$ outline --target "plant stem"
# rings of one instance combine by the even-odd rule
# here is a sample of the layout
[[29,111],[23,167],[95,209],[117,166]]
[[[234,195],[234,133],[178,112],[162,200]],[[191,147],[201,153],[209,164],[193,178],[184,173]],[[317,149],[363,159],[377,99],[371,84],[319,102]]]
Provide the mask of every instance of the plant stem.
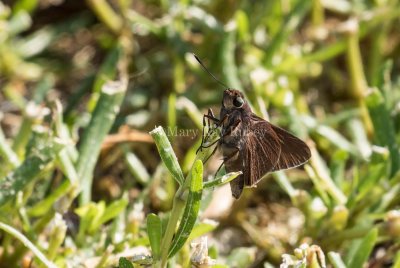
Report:
[[[173,202],[173,205],[170,217],[168,221],[167,228],[166,227],[165,235],[162,240],[161,247],[161,267],[166,267],[166,262],[167,264],[169,250],[175,231],[178,222],[182,214],[185,207],[185,200],[183,197],[184,188],[181,185],[175,195]],[[189,178],[185,179],[188,180]]]
[[33,252],[37,258],[49,268],[57,268],[57,266],[46,258],[46,257],[30,240],[17,230],[10,226],[1,222],[0,223],[0,229],[8,233],[17,239]]
[[373,134],[373,128],[364,99],[367,91],[368,87],[364,73],[360,50],[359,45],[359,36],[358,21],[354,20],[348,21],[347,38],[347,59],[351,82],[351,87],[352,93],[357,102],[359,107],[361,111],[361,116],[366,129],[367,133],[371,135]]
[[312,0],[312,21],[314,26],[318,26],[322,24],[324,20],[324,12],[323,7],[321,3],[321,0]]
[[122,18],[118,16],[107,2],[108,1],[102,0],[87,0],[88,5],[90,6],[102,22],[112,31],[116,34],[119,34],[122,28],[123,24]]

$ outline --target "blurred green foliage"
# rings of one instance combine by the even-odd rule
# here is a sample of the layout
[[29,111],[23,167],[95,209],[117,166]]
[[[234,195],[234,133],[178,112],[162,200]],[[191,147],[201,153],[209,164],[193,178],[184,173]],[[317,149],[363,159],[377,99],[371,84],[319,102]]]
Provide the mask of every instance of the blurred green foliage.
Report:
[[[261,267],[321,267],[400,267],[400,198],[400,78],[400,35],[399,30],[400,6],[398,0],[340,0],[202,1],[60,0],[0,1],[0,267],[136,267],[140,265],[168,266]],[[218,111],[223,90],[195,61],[192,52],[196,53],[216,76],[228,86],[242,90],[255,113],[289,130],[308,142],[312,150],[312,158],[304,168],[271,174],[255,188],[246,190],[241,198],[232,204],[229,196],[218,195],[216,189],[238,174],[220,174],[206,182],[207,176],[215,173],[214,160],[203,166],[207,151],[195,154],[201,141],[202,113],[211,107]],[[212,221],[206,219],[207,209],[217,210],[212,200],[229,205]]]

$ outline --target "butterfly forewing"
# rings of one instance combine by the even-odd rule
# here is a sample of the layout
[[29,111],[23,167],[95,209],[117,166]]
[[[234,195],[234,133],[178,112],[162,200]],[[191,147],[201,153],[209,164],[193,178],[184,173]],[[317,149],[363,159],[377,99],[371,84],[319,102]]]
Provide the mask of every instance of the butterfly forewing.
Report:
[[286,169],[299,166],[309,160],[311,156],[311,152],[309,148],[306,143],[301,140],[290,133],[278,127],[271,124],[272,128],[279,138],[281,142],[281,151],[279,159],[276,165],[273,170],[279,170]]
[[244,163],[246,163],[243,168],[244,172],[245,186],[252,186],[258,182],[266,173],[279,170],[295,167],[301,165],[309,159],[311,155],[309,148],[304,142],[288,132],[254,115],[252,115],[250,124],[251,126],[248,135],[246,135],[245,150],[245,156]]
[[251,123],[252,126],[245,138],[246,142],[244,148],[245,152],[245,157],[244,162],[246,163],[244,167],[245,186],[252,186],[258,182],[264,174],[273,170],[279,158],[281,147],[277,136],[276,136],[269,123],[263,120],[258,120]]

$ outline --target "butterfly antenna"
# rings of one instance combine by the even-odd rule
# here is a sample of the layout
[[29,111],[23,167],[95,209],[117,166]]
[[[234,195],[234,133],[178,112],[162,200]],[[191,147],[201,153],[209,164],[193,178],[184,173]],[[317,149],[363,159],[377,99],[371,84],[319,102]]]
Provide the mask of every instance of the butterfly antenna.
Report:
[[205,72],[206,71],[214,80],[225,88],[229,88],[228,86],[216,78],[204,65],[201,61],[196,54],[192,53],[195,58],[201,66]]

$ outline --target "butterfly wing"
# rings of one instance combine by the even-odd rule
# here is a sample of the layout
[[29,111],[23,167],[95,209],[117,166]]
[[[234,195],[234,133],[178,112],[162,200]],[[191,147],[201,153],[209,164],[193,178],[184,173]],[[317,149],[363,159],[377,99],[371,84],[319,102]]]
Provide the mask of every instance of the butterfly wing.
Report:
[[[225,160],[225,167],[227,172],[242,171],[243,173],[234,180],[230,182],[232,194],[235,198],[239,198],[245,186],[252,186],[266,173],[273,170],[279,159],[281,148],[279,137],[272,128],[272,125],[266,121],[252,114],[241,114],[240,127],[235,130],[240,131],[241,132],[232,133],[234,137],[239,137],[241,138],[233,141],[237,148],[235,155],[226,153],[228,150],[223,147],[223,149]],[[224,137],[224,142],[229,141],[233,137]]]
[[253,186],[268,172],[292,168],[300,165],[306,162],[311,156],[310,148],[301,140],[290,133],[276,126],[275,126],[253,114],[250,121],[245,137],[243,166],[244,186]]
[[279,138],[281,142],[281,151],[280,156],[273,170],[279,170],[293,168],[303,164],[309,160],[311,156],[311,152],[310,149],[305,142],[285,130],[274,125],[270,124],[272,128]]

